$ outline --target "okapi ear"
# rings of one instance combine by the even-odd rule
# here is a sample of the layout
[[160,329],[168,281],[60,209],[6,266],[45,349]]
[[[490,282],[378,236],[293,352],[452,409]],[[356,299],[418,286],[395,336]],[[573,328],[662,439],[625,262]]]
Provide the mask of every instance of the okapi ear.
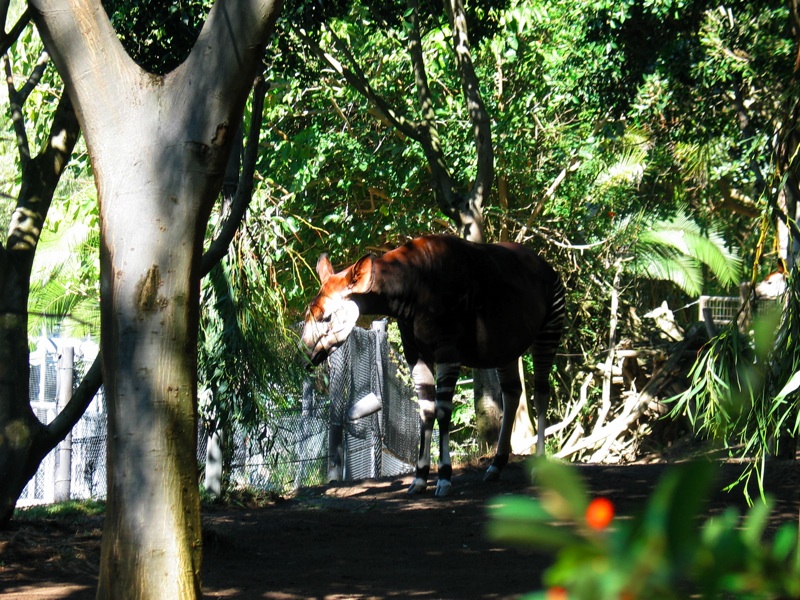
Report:
[[369,291],[372,287],[374,276],[374,264],[372,255],[366,255],[357,261],[352,268],[348,285],[351,293],[363,294]]
[[320,279],[321,283],[324,283],[334,272],[333,268],[329,259],[327,253],[323,253],[318,260],[316,267],[316,271]]

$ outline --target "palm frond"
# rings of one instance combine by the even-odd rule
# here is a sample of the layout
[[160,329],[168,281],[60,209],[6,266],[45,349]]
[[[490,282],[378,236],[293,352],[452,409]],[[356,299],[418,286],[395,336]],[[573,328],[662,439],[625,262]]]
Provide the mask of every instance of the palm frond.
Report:
[[715,149],[711,143],[685,143],[677,142],[674,147],[673,153],[679,164],[683,167],[683,171],[687,179],[691,179],[702,185],[706,185],[708,182],[711,165],[715,164]]
[[618,158],[617,161],[602,172],[598,177],[596,183],[600,187],[614,185],[625,183],[636,185],[640,182],[645,171],[647,155],[647,150],[643,147],[635,146],[627,148]]
[[723,286],[737,285],[741,274],[741,261],[737,252],[727,247],[722,236],[715,230],[703,231],[701,227],[682,210],[674,217],[667,219],[657,219],[649,222],[645,219],[635,245],[637,260],[634,264],[635,271],[650,277],[674,282],[689,295],[698,295],[702,293],[703,277],[703,264]]
[[648,279],[672,282],[690,296],[696,296],[702,294],[703,278],[702,268],[698,262],[691,257],[681,253],[672,247],[660,247],[656,245],[639,247],[637,260],[633,262],[630,269],[634,274]]
[[29,336],[38,336],[43,329],[49,332],[58,330],[63,334],[78,337],[98,334],[100,317],[98,296],[96,288],[97,270],[96,264],[99,245],[99,233],[85,222],[62,223],[58,229],[45,231],[37,248],[29,296]]

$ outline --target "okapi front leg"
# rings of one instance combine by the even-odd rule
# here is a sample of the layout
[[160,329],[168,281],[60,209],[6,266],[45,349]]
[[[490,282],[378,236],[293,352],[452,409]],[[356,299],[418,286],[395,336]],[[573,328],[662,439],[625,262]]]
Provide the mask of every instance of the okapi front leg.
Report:
[[484,481],[495,481],[499,479],[502,470],[508,462],[511,450],[511,437],[517,409],[519,405],[522,389],[518,360],[497,370],[498,376],[502,393],[503,405],[503,413],[500,432],[495,456],[484,477]]
[[437,365],[436,401],[435,406],[436,417],[439,427],[439,442],[440,458],[437,485],[435,495],[440,498],[452,494],[452,467],[449,449],[449,434],[450,424],[453,407],[452,401],[460,369],[460,364],[455,363]]
[[430,448],[434,423],[436,415],[435,402],[436,393],[434,377],[431,366],[420,360],[412,368],[412,376],[418,398],[420,422],[420,448],[416,468],[415,478],[407,492],[410,495],[421,493],[426,489],[428,476],[430,471]]

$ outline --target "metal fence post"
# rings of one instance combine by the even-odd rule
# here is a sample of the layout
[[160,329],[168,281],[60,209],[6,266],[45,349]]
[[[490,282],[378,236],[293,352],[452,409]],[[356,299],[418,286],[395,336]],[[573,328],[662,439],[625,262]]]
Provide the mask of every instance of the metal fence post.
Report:
[[[56,502],[69,501],[71,492],[72,436],[71,430],[60,444],[57,456],[54,498]],[[59,374],[59,388],[57,413],[63,409],[72,397],[73,387],[74,353],[74,348],[70,346],[63,346],[58,364]]]
[[[371,329],[373,333],[375,345],[375,356],[376,380],[374,383],[376,388],[374,391],[382,404],[385,400],[384,395],[384,344],[387,334],[387,321],[384,319],[371,322]],[[383,415],[376,413],[373,422],[377,430],[373,430],[373,477],[380,477],[382,473],[383,439]]]
[[222,494],[223,468],[223,443],[221,434],[219,429],[215,428],[214,432],[208,436],[205,470],[204,488],[213,498],[219,498]]

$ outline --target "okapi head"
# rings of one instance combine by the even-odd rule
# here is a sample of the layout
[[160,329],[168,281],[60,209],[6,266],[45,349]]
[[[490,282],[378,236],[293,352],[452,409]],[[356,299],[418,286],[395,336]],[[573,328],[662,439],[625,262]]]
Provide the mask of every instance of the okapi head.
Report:
[[373,257],[368,255],[341,272],[335,273],[327,255],[323,254],[317,262],[316,270],[321,282],[321,289],[307,309],[301,338],[313,367],[319,364],[334,350],[344,343],[352,331],[360,315],[359,307],[353,298],[354,294],[363,294],[369,291],[373,285],[374,271]]
[[756,284],[754,289],[757,300],[775,300],[785,293],[787,286],[787,273],[784,261],[780,258],[778,264],[778,269],[770,274],[760,282]]

